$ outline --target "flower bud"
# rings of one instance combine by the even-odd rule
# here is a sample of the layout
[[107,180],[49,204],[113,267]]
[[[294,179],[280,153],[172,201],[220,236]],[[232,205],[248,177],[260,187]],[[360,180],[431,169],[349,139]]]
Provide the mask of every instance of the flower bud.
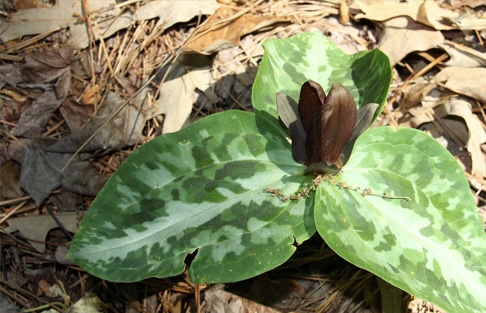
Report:
[[322,88],[317,82],[307,81],[302,85],[298,104],[290,98],[280,93],[277,94],[277,108],[280,117],[291,133],[292,141],[292,153],[295,160],[300,163],[308,166],[307,172],[317,172],[327,174],[336,174],[348,160],[356,140],[369,126],[373,119],[378,104],[372,103],[364,105],[358,111],[353,97],[349,90],[337,83],[333,84],[327,96]]
[[306,133],[305,145],[307,158],[309,164],[325,161],[328,166],[335,165],[339,168],[344,164],[340,161],[341,151],[351,136],[357,119],[357,110],[355,102],[350,92],[340,84],[333,84],[327,97],[319,84],[312,82],[305,82],[301,89],[298,107],[300,117]]

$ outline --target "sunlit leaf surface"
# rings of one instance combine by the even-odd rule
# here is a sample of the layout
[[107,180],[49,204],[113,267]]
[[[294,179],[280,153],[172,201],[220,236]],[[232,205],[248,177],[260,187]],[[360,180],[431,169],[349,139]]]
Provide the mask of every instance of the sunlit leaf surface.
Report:
[[417,130],[405,128],[397,131],[386,126],[366,131],[357,141],[351,158],[341,174],[320,186],[316,197],[315,213],[317,230],[334,251],[352,263],[376,274],[394,285],[415,295],[433,302],[449,312],[484,312],[486,301],[483,295],[486,289],[486,240],[481,220],[475,209],[475,205],[462,170],[452,156],[436,140]]
[[[236,281],[251,277],[280,265],[295,251],[294,240],[301,243],[315,232],[311,209],[312,199],[285,203],[265,191],[266,187],[281,188],[282,192],[294,193],[302,182],[311,179],[302,175],[304,167],[294,162],[286,139],[267,131],[272,129],[271,123],[248,112],[229,111],[208,117],[179,132],[159,137],[135,151],[110,180],[95,201],[85,217],[69,253],[70,258],[95,275],[114,281],[135,281],[150,277],[165,277],[180,274],[185,269],[184,260],[189,253],[198,252],[190,268],[191,278],[197,282]],[[228,131],[214,131],[216,125]]]

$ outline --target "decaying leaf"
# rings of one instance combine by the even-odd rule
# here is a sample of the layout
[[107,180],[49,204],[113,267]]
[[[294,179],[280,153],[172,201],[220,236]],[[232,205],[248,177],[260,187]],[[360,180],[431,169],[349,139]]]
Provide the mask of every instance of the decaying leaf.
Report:
[[80,131],[87,121],[93,112],[93,106],[81,105],[71,100],[68,100],[63,102],[63,103],[59,109],[59,111],[66,122],[71,132],[75,132]]
[[221,284],[217,284],[205,291],[205,299],[206,305],[208,312],[242,312],[242,308],[245,308],[247,312],[274,313],[281,312],[272,308],[239,296],[229,292],[225,290],[225,285]]
[[[220,5],[214,0],[195,1],[161,0],[149,1],[141,5],[134,14],[128,10],[124,10],[124,6],[119,4],[114,0],[105,0],[103,1],[88,1],[89,16],[92,23],[91,27],[94,31],[95,38],[101,37],[106,38],[112,35],[117,31],[128,27],[136,21],[159,17],[159,24],[164,30],[178,22],[185,22],[198,15],[212,13]],[[9,20],[0,21],[0,32],[4,42],[27,35],[53,32],[60,29],[69,27],[70,37],[68,42],[79,48],[86,48],[89,43],[89,34],[86,26],[85,13],[82,0],[75,0],[71,1],[58,1],[51,7],[20,10],[10,16]]]
[[221,6],[216,0],[200,0],[196,1],[190,0],[154,0],[148,1],[139,7],[134,14],[133,17],[136,21],[152,19],[157,17],[159,19],[156,27],[162,27],[165,29],[177,23],[186,22],[197,16],[211,14]]
[[69,65],[75,60],[75,49],[68,47],[63,47],[59,48],[53,48],[40,50],[25,56],[25,63],[21,62],[15,63],[20,67],[20,71],[23,81],[26,82],[40,84],[50,82],[62,76],[66,70],[69,70]]
[[27,136],[25,137],[35,136],[43,132],[53,112],[58,109],[64,100],[64,98],[58,99],[54,89],[47,89],[44,93],[35,100],[32,103],[22,114],[16,126],[10,131],[12,135],[17,136]]
[[10,84],[14,84],[19,82],[22,81],[22,76],[20,71],[20,67],[16,64],[6,64],[1,66],[0,67],[0,88],[3,88],[7,83]]
[[486,68],[482,67],[471,68],[455,67],[446,67],[434,77],[435,81],[441,84],[445,87],[453,91],[473,98],[486,103],[486,90],[484,87],[484,79],[486,76]]
[[48,140],[42,139],[20,139],[11,143],[6,151],[8,158],[14,160],[22,165],[22,169],[20,175],[20,185],[34,200],[37,205],[41,204],[53,191],[62,186],[65,190],[84,195],[89,195],[93,196],[97,194],[107,179],[86,160],[87,155],[80,155],[72,161],[67,171],[61,171],[71,157],[73,153],[64,153],[48,152],[47,147],[52,143]]
[[[46,8],[37,8],[21,10],[11,15],[9,20],[0,22],[0,33],[2,33],[2,38],[5,42],[22,36],[29,35],[52,32],[69,26],[71,35],[70,42],[80,48],[86,47],[89,43],[88,38],[89,38],[84,20],[83,6],[81,0],[75,0],[73,1],[57,1],[54,6]],[[104,23],[101,22],[102,17],[97,13],[97,18],[93,15],[91,20],[96,20],[100,19],[100,28],[104,30],[109,23],[113,23],[113,18],[121,13],[121,8],[116,5],[116,1],[112,0],[106,1],[90,1],[89,4],[93,13],[104,8]]]
[[75,50],[69,47],[62,47],[64,48],[39,50],[25,56],[25,62],[16,62],[12,64],[2,66],[3,70],[0,70],[0,81],[13,87],[18,88],[22,88],[28,98],[34,99],[30,105],[22,112],[17,124],[10,132],[15,136],[35,136],[44,131],[48,121],[54,111],[58,109],[68,95],[71,84],[71,72],[69,66],[75,58]]
[[62,173],[56,170],[55,165],[57,160],[49,159],[43,149],[35,145],[26,145],[20,148],[23,156],[21,160],[19,160],[22,165],[22,169],[20,179],[20,183],[23,189],[25,189],[34,200],[37,205],[40,205],[53,191],[61,186]]
[[20,180],[21,185],[32,197],[38,205],[56,189],[61,186],[67,190],[80,194],[93,196],[97,194],[106,181],[106,177],[102,175],[86,161],[82,161],[80,157],[71,162],[68,168],[70,170],[61,172],[62,168],[66,165],[73,155],[69,153],[60,153],[46,152],[40,149],[29,147],[22,161],[22,170]]
[[[119,149],[126,146],[136,144],[141,140],[142,132],[147,115],[146,110],[140,110],[137,106],[142,106],[146,92],[146,90],[139,93],[137,97],[132,100],[137,107],[128,104],[104,126],[101,129],[87,144],[82,151],[93,151],[99,149],[109,149],[107,148]],[[60,140],[49,148],[49,152],[60,152],[65,153],[70,152],[74,152],[85,143],[112,114],[123,105],[124,101],[120,96],[113,92],[108,92],[105,99],[100,107],[100,111],[89,122],[81,131],[74,132]]]
[[466,147],[471,156],[472,164],[471,174],[476,175],[481,178],[486,177],[486,160],[480,146],[481,144],[486,142],[486,132],[477,116],[471,112],[471,102],[458,98],[453,98],[437,108],[436,111],[439,117],[451,115],[457,116],[464,120],[464,122],[467,127],[467,136],[465,142],[467,142]]
[[[28,216],[16,218],[9,218],[8,221],[9,226],[4,231],[10,232],[19,231],[21,235],[28,239],[34,239],[35,241],[29,241],[36,250],[41,253],[45,252],[45,244],[39,241],[44,241],[48,232],[52,229],[59,227],[55,220],[49,215],[40,215],[36,216]],[[75,233],[77,229],[78,217],[76,213],[60,213],[55,215],[67,231]]]
[[187,120],[192,110],[193,104],[195,101],[195,88],[204,91],[210,88],[211,78],[209,67],[206,66],[195,68],[190,71],[186,71],[181,63],[175,63],[175,67],[180,67],[173,70],[176,72],[182,70],[186,73],[174,79],[164,82],[160,86],[160,94],[157,103],[156,115],[164,114],[165,118],[163,128],[163,133],[167,133],[174,132],[182,128],[182,127]]
[[440,46],[443,49],[449,54],[450,58],[446,63],[447,66],[454,67],[454,66],[461,67],[482,67],[486,66],[486,53],[482,53],[474,49],[467,46],[458,44],[450,41],[446,41],[438,46]]
[[7,198],[11,198],[20,197],[23,193],[21,189],[19,184],[20,174],[13,161],[9,160],[0,165],[0,200]]
[[250,14],[246,14],[240,15],[240,10],[230,7],[220,7],[205,23],[205,24],[194,33],[191,41],[184,47],[186,51],[191,51],[203,54],[209,54],[238,45],[241,36],[278,22],[278,21],[269,16],[258,16]]
[[379,42],[379,47],[389,58],[392,66],[396,64],[412,51],[425,51],[436,47],[444,41],[444,37],[441,32],[419,23],[417,23],[407,17],[397,17],[383,22],[384,30]]
[[431,27],[437,30],[468,29],[474,29],[479,30],[486,27],[484,18],[477,17],[474,15],[463,12],[450,10],[440,7],[436,1],[396,1],[380,0],[378,1],[357,1],[357,4],[363,13],[355,16],[358,19],[364,18],[377,21],[383,21],[400,16],[407,16],[411,18],[415,21]]
[[430,83],[422,80],[418,80],[415,84],[407,86],[404,90],[404,96],[400,102],[400,106],[403,111],[407,111],[415,107],[419,103],[435,88],[436,88],[436,84]]
[[86,292],[86,294],[82,297],[70,308],[71,312],[76,313],[87,312],[94,313],[98,313],[105,312],[108,306],[104,303],[102,301],[97,295],[91,292]]

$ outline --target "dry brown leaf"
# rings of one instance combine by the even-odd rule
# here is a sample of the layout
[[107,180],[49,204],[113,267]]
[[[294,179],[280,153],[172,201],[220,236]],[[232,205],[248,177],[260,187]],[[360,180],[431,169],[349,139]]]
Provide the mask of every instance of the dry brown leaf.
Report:
[[180,130],[190,115],[195,99],[195,88],[204,91],[210,87],[211,78],[209,68],[208,66],[193,69],[181,76],[165,82],[160,85],[160,95],[157,104],[157,110],[156,115],[164,114],[165,116],[162,133],[170,133]]
[[463,6],[467,6],[471,8],[475,8],[479,6],[483,6],[486,5],[486,0],[451,0],[450,2],[452,7],[455,8],[462,8]]
[[467,137],[462,139],[467,143],[466,147],[471,156],[472,164],[471,174],[481,178],[486,177],[486,160],[480,146],[482,143],[486,142],[486,133],[479,120],[476,115],[472,113],[470,102],[459,98],[452,98],[443,105],[436,108],[436,114],[440,117],[451,115],[457,116],[463,119],[467,127]]
[[395,17],[402,16],[407,16],[415,20],[415,18],[417,15],[419,3],[418,1],[408,2],[410,1],[404,2],[381,0],[376,1],[376,0],[371,1],[369,0],[359,0],[354,3],[354,5],[363,12],[355,15],[355,19],[367,19],[377,21],[384,21]]
[[[196,16],[203,14],[211,14],[220,5],[214,0],[154,0],[145,2],[133,13],[125,8],[126,4],[119,4],[114,0],[87,0],[90,11],[89,15],[95,39],[101,37],[106,38],[112,35],[117,31],[129,27],[136,21],[159,17],[158,25],[165,29],[179,22],[185,22]],[[54,6],[21,10],[11,15],[8,20],[0,21],[0,33],[4,42],[27,35],[42,34],[69,27],[70,36],[69,42],[79,48],[86,48],[89,43],[89,35],[84,17],[83,5],[81,0],[73,0],[71,1],[56,1]]]
[[[2,40],[6,42],[16,38],[28,35],[47,33],[64,28],[69,27],[71,36],[69,42],[80,48],[86,47],[89,43],[88,38],[89,38],[83,16],[84,16],[81,0],[75,0],[71,1],[56,1],[56,5],[45,8],[36,8],[21,10],[11,15],[9,19],[0,22],[0,32],[2,35]],[[104,36],[109,36],[114,32],[107,34],[105,30],[113,24],[113,20],[120,15],[121,9],[117,4],[115,0],[97,0],[88,2],[92,12],[99,11],[104,14],[92,14],[90,18],[93,22],[98,21],[99,28],[105,31]]]
[[400,16],[407,16],[415,21],[429,26],[437,30],[442,30],[463,29],[461,30],[474,29],[479,30],[486,27],[486,19],[461,11],[452,11],[447,9],[441,8],[436,1],[409,1],[403,2],[384,0],[362,0],[355,3],[363,13],[357,14],[355,18],[360,19],[364,18],[377,21],[383,21]]
[[213,285],[213,286],[205,291],[205,301],[208,312],[251,312],[272,313],[276,313],[280,311],[278,311],[272,308],[239,296],[229,292],[225,290],[225,286],[221,284]]
[[383,23],[384,25],[384,30],[379,43],[379,48],[389,57],[392,67],[412,51],[425,51],[435,47],[444,42],[444,37],[440,31],[436,31],[422,24],[414,22],[414,21],[406,17],[397,17]]
[[[52,114],[61,104],[69,93],[71,80],[71,74],[69,66],[75,58],[75,50],[69,47],[61,47],[63,48],[40,50],[25,56],[25,62],[16,62],[0,71],[0,81],[15,87],[24,92],[24,96],[34,100],[26,109],[22,111],[16,126],[11,130],[11,134],[15,136],[36,136],[43,132]],[[6,70],[12,67],[12,79],[9,80],[10,75]]]
[[20,71],[20,67],[16,64],[6,64],[1,66],[0,67],[0,88],[2,88],[7,84],[16,84],[22,81],[23,79]]
[[427,82],[420,82],[413,85],[408,85],[403,91],[404,95],[400,103],[400,107],[402,111],[407,111],[413,108],[423,100],[437,85]]
[[71,158],[72,154],[68,153],[58,153],[46,151],[46,147],[51,143],[47,140],[41,140],[21,139],[13,142],[9,145],[6,152],[8,159],[12,159],[21,164],[20,182],[20,186],[30,195],[38,206],[55,190],[61,186],[66,190],[83,195],[93,196],[97,194],[106,181],[106,177],[99,173],[86,159],[87,155],[77,156],[71,163],[66,171],[61,172],[61,170]]
[[[36,241],[44,241],[49,231],[54,228],[58,228],[58,225],[50,215],[40,215],[36,216],[30,216],[15,218],[10,218],[7,220],[9,225],[4,231],[10,232],[19,231],[21,235],[28,239],[33,239],[37,242],[29,241],[34,248],[41,253],[45,253],[45,244]],[[76,213],[60,213],[55,215],[62,224],[66,230],[75,233],[77,229],[78,217]]]
[[37,0],[13,0],[13,5],[15,6],[16,10],[21,10],[35,8],[47,8],[52,6],[52,4],[47,1]]
[[75,313],[87,312],[92,313],[99,313],[106,312],[109,306],[104,303],[95,293],[90,292],[86,292],[84,296],[80,298],[77,302],[72,305],[69,309],[70,312]]
[[472,68],[452,67],[445,68],[435,76],[435,81],[441,84],[452,91],[474,98],[483,102],[486,102],[486,89],[484,84],[484,80],[486,76],[486,68],[482,67]]
[[13,161],[9,160],[9,161],[3,163],[0,167],[0,200],[6,199],[10,199],[22,196],[24,192],[21,190],[19,181],[20,179],[20,174]]
[[91,85],[87,86],[81,97],[81,103],[87,105],[94,105],[99,103],[102,97],[100,93],[101,86],[97,84],[93,85]]
[[75,132],[80,131],[89,118],[93,112],[93,106],[81,105],[71,100],[64,101],[59,110],[67,124],[71,132]]
[[486,53],[482,53],[472,48],[449,41],[443,42],[445,43],[438,45],[443,49],[449,54],[450,58],[445,64],[450,67],[454,66],[461,67],[482,67],[486,66]]
[[[82,151],[92,151],[100,149],[120,149],[129,145],[133,145],[140,142],[142,138],[142,132],[147,116],[147,112],[131,105],[127,105],[115,116],[88,142]],[[61,139],[53,145],[49,147],[49,152],[58,152],[63,153],[74,152],[85,143],[88,139],[125,101],[117,94],[113,92],[108,92],[98,112],[81,131],[75,132]],[[142,106],[147,90],[145,89],[132,99],[132,103]]]
[[241,36],[278,22],[278,21],[269,16],[257,16],[250,14],[246,14],[238,16],[239,10],[228,7],[220,7],[194,34],[188,44],[184,47],[185,51],[190,51],[205,54],[211,54],[221,50],[239,45]]
[[138,21],[152,19],[158,17],[158,22],[156,27],[162,27],[165,29],[177,23],[186,22],[197,16],[204,15],[210,15],[221,6],[214,0],[200,0],[196,1],[192,0],[151,0],[153,1],[148,1],[138,8],[134,14],[133,18]]
[[54,89],[47,89],[43,94],[33,101],[31,105],[24,111],[23,111],[17,124],[10,132],[12,135],[17,136],[31,137],[40,135],[44,130],[52,114],[57,110],[64,100],[64,98],[58,99]]

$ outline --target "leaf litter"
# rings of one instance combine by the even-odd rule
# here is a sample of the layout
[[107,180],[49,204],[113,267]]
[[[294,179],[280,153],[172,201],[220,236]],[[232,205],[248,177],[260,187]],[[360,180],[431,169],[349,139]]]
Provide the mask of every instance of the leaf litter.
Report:
[[[232,310],[231,305],[253,311],[350,312],[370,312],[384,305],[373,293],[380,288],[373,276],[339,260],[332,251],[311,239],[298,249],[298,253],[280,268],[248,282],[218,286],[194,285],[184,276],[135,284],[131,294],[122,286],[106,282],[102,285],[62,259],[69,237],[58,230],[59,222],[67,232],[74,232],[79,212],[87,208],[106,180],[135,148],[160,134],[176,131],[193,121],[210,114],[229,109],[251,110],[251,86],[263,53],[262,42],[270,38],[285,38],[304,31],[321,31],[348,53],[380,47],[389,57],[395,72],[387,105],[376,124],[420,128],[446,146],[464,168],[480,212],[486,221],[486,149],[484,76],[486,27],[484,16],[484,1],[307,1],[130,1],[126,2],[78,0],[70,2],[12,2],[3,12],[8,18],[0,21],[0,36],[3,44],[0,50],[0,128],[2,153],[0,157],[0,196],[3,262],[8,265],[1,282],[8,300],[0,309],[15,305],[26,309],[45,305],[62,312],[64,307],[91,307],[97,313],[109,307],[115,311],[139,312],[144,310],[169,312]],[[410,312],[438,312],[437,308],[413,298],[409,305]],[[107,290],[113,287],[119,291],[107,297]],[[157,296],[146,296],[148,290]]]

